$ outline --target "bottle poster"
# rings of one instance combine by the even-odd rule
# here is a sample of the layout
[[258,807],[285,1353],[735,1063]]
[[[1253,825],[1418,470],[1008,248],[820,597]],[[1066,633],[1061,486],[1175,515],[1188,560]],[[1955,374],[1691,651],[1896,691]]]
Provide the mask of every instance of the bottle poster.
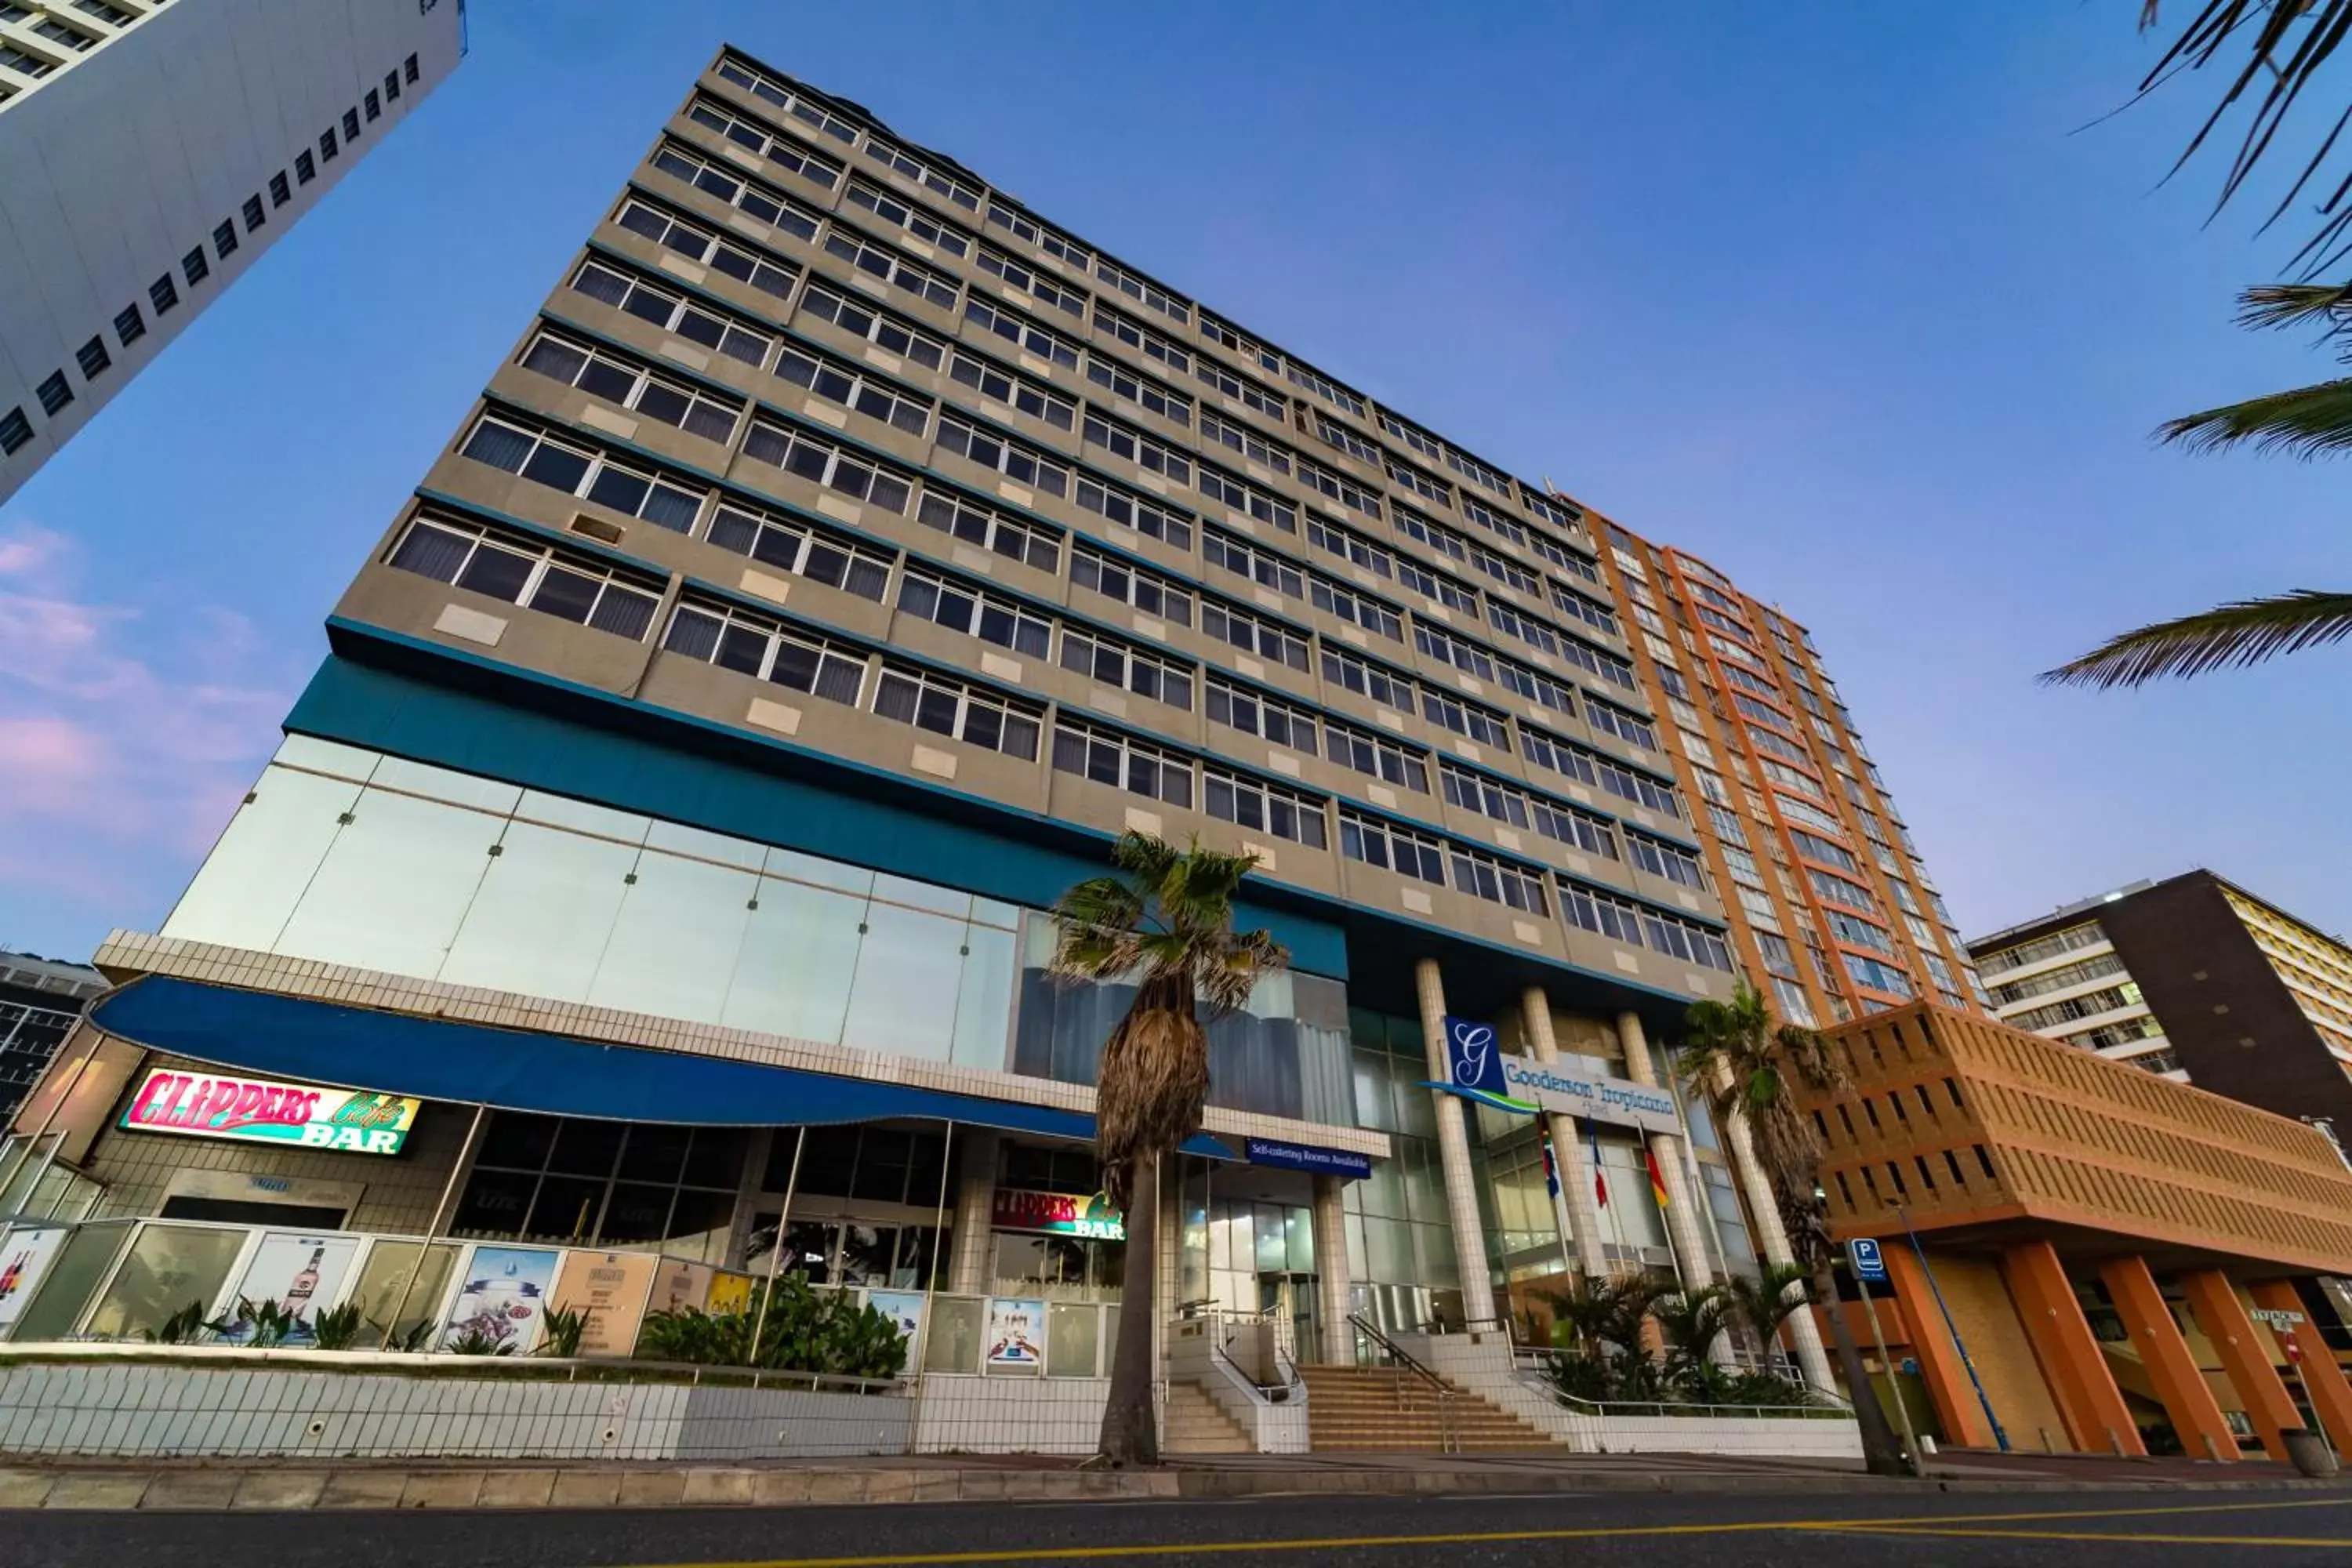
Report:
[[578,1349],[581,1355],[625,1357],[633,1353],[659,1261],[652,1253],[601,1252],[573,1249],[564,1253],[552,1298],[557,1307],[587,1313]]
[[552,1249],[481,1245],[474,1247],[462,1273],[460,1289],[444,1330],[444,1346],[473,1335],[495,1344],[511,1345],[510,1354],[529,1354],[538,1342],[560,1253]]
[[747,1273],[720,1269],[715,1272],[708,1289],[704,1310],[713,1316],[746,1311],[751,1306],[753,1278]]
[[1003,1298],[990,1299],[985,1358],[987,1366],[1041,1368],[1045,1304],[1042,1300]]
[[244,1303],[273,1302],[296,1321],[283,1342],[289,1345],[315,1344],[318,1314],[337,1305],[358,1252],[360,1237],[348,1235],[267,1232],[262,1235],[241,1279],[227,1298],[222,1317],[233,1325],[219,1336],[222,1343],[248,1343],[256,1331]]
[[64,1227],[15,1228],[0,1238],[0,1338],[13,1326],[31,1299],[52,1258],[68,1233]]

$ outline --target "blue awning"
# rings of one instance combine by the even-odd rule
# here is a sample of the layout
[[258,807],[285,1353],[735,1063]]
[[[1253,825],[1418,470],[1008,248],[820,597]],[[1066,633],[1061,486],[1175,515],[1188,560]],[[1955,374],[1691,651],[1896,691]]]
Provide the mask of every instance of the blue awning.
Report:
[[[90,1014],[98,1027],[138,1046],[251,1074],[450,1102],[565,1116],[703,1126],[780,1126],[854,1123],[894,1118],[936,1120],[1087,1142],[1096,1135],[1093,1116],[1053,1108],[686,1053],[612,1045],[547,1033],[427,1018],[158,976],[144,976],[100,1001]],[[1236,1158],[1224,1143],[1203,1132],[1183,1145],[1183,1152],[1226,1160]]]

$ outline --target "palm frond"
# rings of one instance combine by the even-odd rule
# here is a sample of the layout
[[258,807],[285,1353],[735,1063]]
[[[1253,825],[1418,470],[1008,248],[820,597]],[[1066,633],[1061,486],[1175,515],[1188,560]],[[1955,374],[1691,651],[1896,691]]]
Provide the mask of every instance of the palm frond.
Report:
[[[2141,96],[2189,71],[2200,69],[2227,58],[2238,61],[2216,105],[2175,163],[2174,174],[2188,163],[2243,99],[2252,101],[2251,113],[2224,177],[2214,208],[2217,213],[2231,201],[2277,142],[2281,130],[2314,79],[2352,29],[2352,0],[2205,0],[2141,83]],[[2324,222],[2295,256],[2313,271],[2325,270],[2344,254],[2343,239],[2352,214],[2344,205],[2352,179],[2340,180],[2318,205]],[[2263,226],[2266,227],[2290,209],[2329,162],[2352,111],[2346,111],[2325,132]],[[2158,24],[2160,7],[2152,0],[2142,11],[2143,30]],[[2266,81],[2258,96],[2249,90]]]
[[2352,378],[2341,378],[2268,395],[2171,419],[2157,428],[2157,437],[2161,444],[2179,444],[2194,452],[2213,452],[2248,442],[2263,454],[2280,453],[2308,458],[2352,448]]
[[2136,687],[2165,676],[2190,677],[2218,668],[2247,666],[2283,654],[2335,642],[2352,635],[2352,594],[2300,589],[2281,595],[2231,602],[2210,610],[2126,632],[2039,678],[2046,685],[2088,685],[2096,688]]
[[2315,321],[2324,324],[2327,337],[2352,331],[2352,284],[2326,285],[2298,283],[2253,286],[2242,291],[2236,324],[2249,330],[2276,329]]

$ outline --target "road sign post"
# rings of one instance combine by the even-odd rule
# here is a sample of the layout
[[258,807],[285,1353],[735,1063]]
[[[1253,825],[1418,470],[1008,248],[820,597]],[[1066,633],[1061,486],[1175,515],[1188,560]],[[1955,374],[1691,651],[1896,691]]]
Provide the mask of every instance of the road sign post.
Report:
[[[1889,1391],[1895,1404],[1906,1449],[1906,1458],[1915,1474],[1925,1474],[1924,1459],[1905,1398],[1885,1341],[1869,1287],[1887,1283],[1889,1278],[1878,1241],[1871,1238],[1854,1238],[1847,1244],[1849,1265],[1859,1288],[1880,1366],[1885,1369]],[[1834,1302],[1831,1310],[1839,1310]]]

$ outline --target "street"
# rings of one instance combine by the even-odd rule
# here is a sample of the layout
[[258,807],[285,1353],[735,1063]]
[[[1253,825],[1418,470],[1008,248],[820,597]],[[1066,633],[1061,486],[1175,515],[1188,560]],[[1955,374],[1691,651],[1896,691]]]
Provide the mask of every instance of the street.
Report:
[[2340,1564],[2352,1560],[2352,1496],[2285,1491],[1759,1497],[1692,1494],[1401,1499],[1264,1498],[1234,1502],[933,1505],[755,1510],[16,1514],[10,1568],[110,1568],[128,1563],[225,1568],[265,1560],[278,1568],[496,1563],[504,1568],[908,1568],[992,1563],[1261,1561],[1270,1568],[1400,1568],[1469,1562],[1506,1565],[1556,1563],[1569,1552],[1586,1561],[1715,1568],[1933,1563],[1966,1568],[2063,1563],[2099,1545],[2100,1568],[2143,1564]]

